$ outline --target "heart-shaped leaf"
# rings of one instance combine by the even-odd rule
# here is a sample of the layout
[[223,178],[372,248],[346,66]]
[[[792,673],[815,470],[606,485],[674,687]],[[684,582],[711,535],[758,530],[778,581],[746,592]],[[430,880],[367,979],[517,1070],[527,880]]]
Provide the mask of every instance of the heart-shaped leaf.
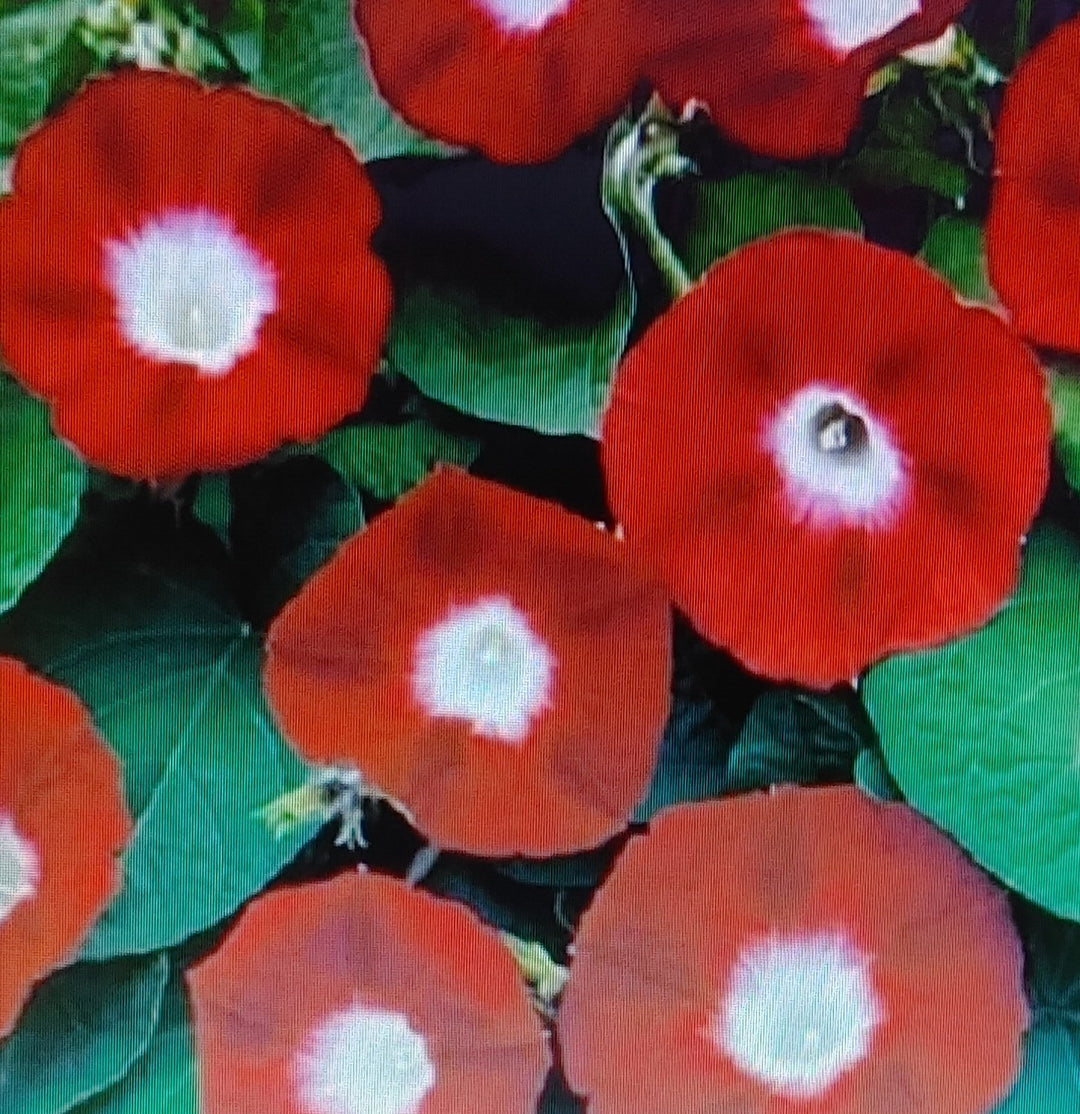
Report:
[[1080,672],[1080,547],[1058,528],[1042,526],[1030,535],[1017,594],[989,624],[972,634],[930,651],[897,655],[868,671],[862,690],[890,772],[908,802],[948,832],[980,863],[1017,891],[1060,916],[1080,919]]
[[268,803],[304,782],[307,769],[275,728],[260,690],[262,643],[240,614],[229,590],[216,539],[195,527],[177,528],[171,506],[151,512],[135,504],[117,504],[87,515],[46,572],[0,622],[0,648],[77,693],[123,764],[128,805],[135,819],[134,833],[123,858],[124,885],[89,937],[82,956],[95,959],[167,948],[224,918],[265,885],[292,857],[315,829],[304,825],[275,840],[258,814]]
[[19,1019],[14,1033],[0,1045],[0,1110],[14,1114],[62,1114],[119,1081],[149,1047],[160,1017],[169,970],[168,958],[161,954],[115,960],[107,963],[80,963],[57,972],[38,987]]

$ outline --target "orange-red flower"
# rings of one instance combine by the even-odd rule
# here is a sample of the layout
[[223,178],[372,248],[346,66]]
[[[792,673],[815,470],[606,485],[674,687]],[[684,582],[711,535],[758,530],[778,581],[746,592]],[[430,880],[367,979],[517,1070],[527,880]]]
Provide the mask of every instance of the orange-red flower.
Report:
[[122,790],[119,763],[97,733],[87,711],[70,692],[30,673],[22,663],[0,657],[0,958],[0,1038],[11,1031],[34,983],[73,957],[95,921],[121,885],[121,873],[116,857],[130,837],[131,823]]
[[856,123],[870,75],[887,60],[908,47],[934,39],[965,6],[965,0],[761,0],[745,5],[724,0],[637,0],[653,17],[657,53],[646,65],[646,73],[669,102],[704,101],[720,128],[735,140],[760,153],[784,159],[842,152]]
[[1025,337],[1038,344],[1080,353],[1080,319],[1075,310],[1080,291],[1080,136],[1080,103],[1075,76],[1080,66],[1080,18],[1063,25],[1024,59],[1007,86],[995,136],[995,177],[987,226],[987,251],[991,283],[1010,312],[1013,325]]
[[362,168],[342,141],[287,107],[235,87],[209,91],[194,80],[165,72],[128,72],[91,81],[61,112],[28,136],[15,154],[12,195],[0,203],[0,350],[18,380],[50,403],[55,427],[94,465],[139,479],[175,479],[194,471],[233,467],[263,455],[286,440],[311,440],[361,406],[380,351],[390,308],[390,281],[368,242],[381,215],[378,200]]
[[593,846],[622,829],[647,786],[668,710],[671,661],[669,604],[659,585],[638,579],[624,566],[621,542],[556,506],[444,468],[345,545],[282,612],[269,633],[265,684],[269,702],[285,734],[307,758],[323,763],[358,767],[367,781],[408,808],[420,831],[440,847],[491,855],[545,855]]
[[219,949],[188,970],[203,1114],[513,1114],[532,1114],[551,1060],[544,1030],[527,997],[513,960],[495,935],[464,908],[409,889],[389,878],[349,872],[330,881],[269,892],[248,906]]
[[476,149],[495,160],[508,163],[537,162],[557,155],[573,141],[617,112],[632,88],[645,41],[622,0],[356,0],[355,15],[380,91],[411,124],[437,138]]
[[1022,989],[1022,953],[1005,898],[945,837],[905,805],[874,803],[853,787],[786,789],[668,810],[627,846],[581,922],[557,1026],[570,1086],[588,1097],[590,1114],[701,1114],[720,1110],[741,1114],[875,1114],[894,1109],[951,1114],[983,1114],[1006,1093],[1018,1073],[1028,1012]]
[[695,288],[658,319],[623,361],[603,425],[603,459],[610,500],[630,546],[656,568],[696,628],[760,674],[822,687],[848,680],[885,653],[934,644],[987,621],[1012,589],[1018,574],[1021,541],[1041,501],[1048,479],[1051,420],[1043,374],[1033,356],[993,313],[959,304],[947,284],[909,257],[847,235],[793,232],[755,242],[715,266]]

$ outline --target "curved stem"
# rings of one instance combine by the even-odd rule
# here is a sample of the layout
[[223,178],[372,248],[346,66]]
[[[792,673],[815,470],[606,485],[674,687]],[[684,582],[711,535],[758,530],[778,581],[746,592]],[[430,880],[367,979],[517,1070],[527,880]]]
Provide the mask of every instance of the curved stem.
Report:
[[616,223],[626,220],[643,239],[672,296],[678,299],[695,284],[670,241],[659,227],[654,207],[654,191],[658,180],[667,177],[681,177],[696,170],[694,163],[678,151],[679,123],[655,95],[639,119],[632,122],[623,118],[614,126],[608,138],[602,187],[603,204]]

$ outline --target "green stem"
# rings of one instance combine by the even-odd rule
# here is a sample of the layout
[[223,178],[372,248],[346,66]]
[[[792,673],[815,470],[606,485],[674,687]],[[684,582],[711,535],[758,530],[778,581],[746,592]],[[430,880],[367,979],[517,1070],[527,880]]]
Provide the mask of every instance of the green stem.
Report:
[[678,299],[695,285],[670,241],[660,228],[655,212],[654,193],[657,182],[663,177],[681,177],[695,169],[692,162],[678,152],[679,127],[677,122],[659,100],[655,98],[636,122],[620,121],[609,136],[602,191],[605,206],[616,221],[624,218],[642,238],[672,297]]
[[663,279],[674,301],[679,299],[694,286],[694,281],[680,259],[671,242],[661,230],[656,217],[650,189],[648,199],[642,201],[640,208],[629,214],[648,249],[653,262]]
[[1018,0],[1016,12],[1016,20],[1014,40],[1014,70],[1027,52],[1029,44],[1030,25],[1034,6],[1034,0]]

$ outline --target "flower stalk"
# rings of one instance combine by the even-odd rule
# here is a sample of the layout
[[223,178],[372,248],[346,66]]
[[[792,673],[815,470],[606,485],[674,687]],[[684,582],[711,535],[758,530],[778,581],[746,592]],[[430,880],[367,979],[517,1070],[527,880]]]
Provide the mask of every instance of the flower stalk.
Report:
[[655,211],[654,194],[657,183],[663,178],[680,178],[697,171],[696,163],[678,150],[681,127],[696,111],[695,103],[689,102],[681,117],[676,118],[658,96],[654,95],[636,121],[623,116],[612,128],[607,139],[601,197],[605,208],[616,227],[623,227],[625,222],[643,239],[652,259],[674,299],[678,299],[692,288],[694,282],[671,242],[660,228]]

